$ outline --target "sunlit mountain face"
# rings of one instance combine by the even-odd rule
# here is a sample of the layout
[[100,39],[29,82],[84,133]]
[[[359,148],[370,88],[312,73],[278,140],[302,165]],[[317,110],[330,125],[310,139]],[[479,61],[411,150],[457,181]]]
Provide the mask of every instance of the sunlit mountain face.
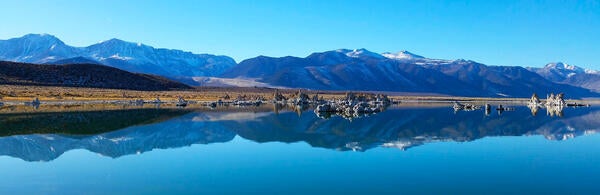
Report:
[[259,143],[278,142],[290,143],[304,142],[313,147],[323,148],[340,151],[366,151],[380,147],[404,150],[436,142],[467,142],[487,137],[524,136],[543,136],[548,140],[559,141],[595,133],[600,130],[600,123],[597,119],[600,115],[600,110],[594,107],[584,108],[568,108],[556,113],[552,110],[541,109],[533,111],[526,107],[518,107],[511,112],[460,111],[456,112],[451,108],[443,107],[415,108],[411,107],[390,107],[386,111],[371,115],[362,115],[351,118],[336,116],[321,118],[310,110],[283,110],[275,112],[261,111],[203,111],[160,109],[146,109],[57,113],[0,114],[0,133],[0,155],[10,156],[28,161],[50,161],[60,157],[65,152],[76,149],[84,149],[107,157],[116,158],[126,155],[145,153],[157,149],[170,149],[199,144],[227,143],[237,137]]
[[177,50],[156,48],[144,44],[129,42],[117,39],[111,39],[85,47],[79,47],[69,46],[53,35],[43,34],[29,34],[22,37],[5,40],[0,40],[0,60],[7,61],[41,64],[71,64],[84,63],[101,64],[121,69],[126,71],[159,75],[171,78],[184,80],[196,76],[215,76],[236,65],[236,63],[231,57],[206,54],[195,54],[181,50]]
[[292,56],[276,57],[260,56],[243,60],[238,63],[229,56],[210,54],[196,54],[180,50],[156,48],[145,44],[129,42],[115,38],[84,47],[69,46],[55,36],[46,34],[29,34],[24,36],[0,41],[0,61],[7,61],[40,64],[100,64],[135,73],[158,75],[194,86],[217,86],[298,88],[328,90],[351,90],[401,92],[461,96],[510,97],[528,97],[533,93],[542,94],[563,92],[574,98],[587,97],[600,97],[600,74],[596,71],[562,63],[550,63],[542,68],[528,68],[516,66],[493,66],[470,60],[460,59],[451,60],[430,58],[407,51],[377,53],[363,48],[357,49],[341,49],[326,51],[316,51],[305,57],[296,57]]
[[[252,82],[261,83],[265,86],[318,89],[329,90],[362,90],[407,92],[441,94],[460,96],[513,97],[528,97],[533,93],[544,94],[556,91],[563,91],[573,97],[594,97],[600,95],[592,91],[593,87],[584,88],[578,85],[570,85],[573,83],[558,82],[545,78],[543,74],[534,71],[538,69],[528,69],[517,66],[492,66],[469,60],[460,59],[454,60],[433,59],[414,54],[407,51],[380,54],[363,49],[339,49],[330,51],[312,53],[306,57],[274,57],[260,56],[241,61],[237,66],[224,72],[220,77],[232,79],[246,79]],[[586,75],[593,72],[589,71],[580,75]]]
[[580,67],[560,62],[550,63],[546,65],[542,68],[527,68],[532,71],[533,71],[547,79],[554,82],[576,86],[592,90],[597,92],[600,91],[600,72],[595,70],[587,69]]

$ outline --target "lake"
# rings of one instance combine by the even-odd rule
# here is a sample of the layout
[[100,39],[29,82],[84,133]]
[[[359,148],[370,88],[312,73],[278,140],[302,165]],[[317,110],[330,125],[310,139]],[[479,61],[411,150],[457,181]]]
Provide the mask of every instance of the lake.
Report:
[[495,111],[486,114],[483,110],[455,112],[451,107],[432,105],[394,106],[381,113],[361,117],[318,116],[311,110],[274,109],[267,107],[258,109],[215,109],[134,108],[107,110],[0,113],[0,165],[1,169],[0,194],[265,194],[524,194],[597,194],[600,190],[600,134],[600,107],[566,108],[560,112],[543,109],[533,112],[527,107],[516,106],[514,111],[499,113]]

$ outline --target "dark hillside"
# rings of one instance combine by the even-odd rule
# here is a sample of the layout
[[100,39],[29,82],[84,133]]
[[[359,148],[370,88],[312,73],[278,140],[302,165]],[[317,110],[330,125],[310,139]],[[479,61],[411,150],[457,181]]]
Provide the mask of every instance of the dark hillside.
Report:
[[138,90],[150,91],[180,89],[190,89],[191,87],[178,82],[169,80],[163,77],[153,75],[133,73],[102,65],[88,64],[47,65],[32,64],[0,61],[0,84],[21,85],[57,86],[78,87],[103,88]]

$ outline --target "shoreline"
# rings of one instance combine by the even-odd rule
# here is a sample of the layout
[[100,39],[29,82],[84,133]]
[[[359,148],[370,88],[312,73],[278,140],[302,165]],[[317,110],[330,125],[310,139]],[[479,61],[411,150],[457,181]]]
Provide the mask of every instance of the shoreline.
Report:
[[[137,100],[152,101],[158,97],[166,105],[176,103],[179,96],[198,105],[211,103],[220,100],[227,102],[233,101],[236,97],[241,96],[253,100],[259,98],[264,99],[264,103],[270,104],[274,94],[278,92],[284,96],[293,99],[299,90],[311,96],[317,94],[325,100],[330,100],[343,98],[347,92],[360,93],[381,93],[386,94],[386,92],[348,91],[334,91],[291,89],[259,88],[241,88],[237,87],[233,88],[217,87],[199,87],[192,90],[174,91],[144,91],[113,89],[87,88],[71,87],[39,86],[0,85],[0,105],[9,106],[23,105],[32,102],[35,98],[39,98],[40,102],[44,105],[81,105],[104,104],[114,104],[125,105]],[[476,104],[497,103],[526,104],[530,98],[480,97],[441,96],[433,96],[429,94],[403,93],[409,95],[400,95],[402,92],[393,92],[397,95],[388,95],[391,100],[404,104],[446,104],[456,102],[466,102]],[[600,98],[593,98],[589,99],[568,99],[565,101],[596,105],[600,104]],[[224,100],[225,95],[230,99]]]
[[92,88],[48,86],[3,85],[0,85],[0,102],[23,102],[30,101],[36,97],[43,101],[110,101],[154,98],[159,97],[167,101],[175,101],[179,95],[187,100],[198,101],[217,101],[227,95],[233,100],[239,95],[250,97],[263,97],[267,99],[271,98],[276,91],[287,97],[294,96],[299,90],[310,95],[317,94],[327,99],[338,98],[344,97],[347,92],[361,93],[385,94],[395,100],[430,101],[526,101],[530,98],[490,97],[473,97],[451,96],[440,94],[405,92],[363,91],[359,90],[337,91],[298,89],[283,89],[256,87],[199,87],[189,90],[159,91],[146,91],[115,89]]

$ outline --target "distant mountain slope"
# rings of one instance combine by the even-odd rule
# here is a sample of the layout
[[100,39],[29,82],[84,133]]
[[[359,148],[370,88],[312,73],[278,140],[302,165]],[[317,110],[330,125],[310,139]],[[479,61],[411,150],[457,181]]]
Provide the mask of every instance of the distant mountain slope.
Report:
[[460,81],[435,71],[429,70],[417,65],[399,62],[385,58],[378,54],[373,53],[363,50],[338,50],[312,54],[306,58],[290,57],[274,58],[262,56],[242,61],[237,67],[226,72],[221,76],[229,78],[256,78],[258,82],[266,83],[275,86],[331,90],[360,90],[383,91],[393,91],[454,94],[469,95],[478,95],[465,88],[449,88],[444,85],[461,85]]
[[489,66],[471,61],[462,61],[458,63],[454,63],[435,65],[424,65],[424,67],[442,72],[459,80],[467,85],[463,86],[477,91],[486,92],[490,95],[520,97],[529,97],[532,93],[545,94],[563,92],[569,95],[569,97],[587,97],[597,95],[586,89],[576,87],[568,85],[554,83],[533,72],[521,67],[511,66]]
[[62,59],[75,57],[83,55],[82,49],[69,46],[54,36],[45,34],[29,34],[22,37],[5,40],[0,40],[0,60],[7,61],[35,63],[45,63]]
[[159,49],[142,44],[131,43],[117,39],[112,39],[84,48],[85,53],[93,59],[103,64],[130,71],[135,72],[156,74],[173,78],[182,77],[205,76],[215,76],[236,65],[236,63],[232,58],[225,56],[219,56],[207,54],[196,54],[179,50]]
[[22,37],[5,40],[0,40],[0,60],[9,61],[42,64],[65,64],[65,60],[82,59],[88,59],[106,65],[132,72],[154,74],[172,78],[186,78],[196,76],[215,76],[236,65],[236,63],[231,57],[206,54],[196,54],[179,50],[162,49],[156,48],[142,44],[128,42],[117,39],[113,39],[86,47],[75,47],[69,46],[54,36],[45,34],[29,34]]
[[489,66],[468,60],[444,60],[430,59],[405,51],[396,54],[386,53],[382,55],[363,49],[351,50],[341,49],[339,50],[314,53],[305,58],[289,57],[276,58],[261,56],[241,61],[237,67],[223,73],[221,77],[253,79],[258,82],[279,86],[295,88],[305,88],[329,90],[358,90],[383,91],[421,92],[463,96],[520,97],[527,97],[534,93],[544,94],[555,92],[565,92],[571,97],[587,97],[600,95],[585,89],[567,85],[554,83],[533,72],[521,67],[501,66]]
[[566,64],[561,62],[555,63],[550,63],[542,68],[527,68],[530,70],[553,82],[571,85],[580,87],[592,90],[600,93],[600,72]]
[[66,65],[43,65],[0,61],[0,84],[29,85],[56,86],[82,87],[101,88],[125,89],[138,90],[159,90],[182,89],[189,89],[190,87],[184,84],[166,79],[162,77],[152,75],[132,73],[103,65],[86,64]]

